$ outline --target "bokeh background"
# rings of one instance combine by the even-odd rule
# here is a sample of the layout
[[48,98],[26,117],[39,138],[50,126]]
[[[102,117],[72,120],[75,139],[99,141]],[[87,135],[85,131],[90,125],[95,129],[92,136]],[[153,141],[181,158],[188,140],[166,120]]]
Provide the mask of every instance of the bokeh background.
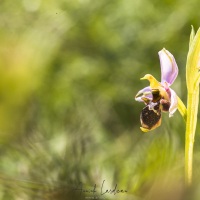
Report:
[[140,131],[139,115],[144,105],[134,100],[135,95],[139,90],[148,85],[148,81],[139,81],[145,74],[151,73],[160,81],[160,66],[157,52],[164,47],[175,56],[179,69],[179,75],[172,87],[186,104],[186,94],[185,69],[191,25],[197,30],[200,24],[199,0],[160,0],[103,0],[99,1],[89,0],[22,0],[15,2],[11,0],[1,0],[0,5],[0,200],[22,200],[43,199],[47,200],[82,199],[92,198],[92,194],[85,193],[81,196],[73,188],[82,181],[84,188],[90,189],[95,183],[99,191],[104,179],[106,189],[114,188],[117,183],[119,189],[127,189],[129,193],[103,196],[107,199],[139,200],[148,199],[192,199],[198,199],[200,195],[199,189],[200,185],[200,125],[197,126],[194,154],[194,186],[189,192],[184,190],[184,143],[185,125],[183,120],[177,111],[171,119],[164,113],[162,117],[162,125],[154,131],[145,134]]

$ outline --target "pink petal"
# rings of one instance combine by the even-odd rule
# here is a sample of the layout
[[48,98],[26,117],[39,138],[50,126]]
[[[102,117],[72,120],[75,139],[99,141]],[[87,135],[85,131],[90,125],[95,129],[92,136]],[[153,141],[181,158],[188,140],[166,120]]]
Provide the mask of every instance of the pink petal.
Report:
[[172,117],[174,113],[177,109],[178,105],[178,101],[177,96],[175,92],[175,91],[170,88],[171,97],[170,101],[171,99],[171,104],[169,110],[169,117]]
[[173,55],[168,51],[166,49],[162,49],[162,50],[158,52],[160,60],[161,70],[161,83],[167,82],[170,86],[173,83],[176,78],[178,74],[178,67],[175,60]]
[[145,101],[141,98],[146,98],[150,100],[154,99],[153,98],[152,93],[150,86],[146,87],[141,90],[136,94],[135,99],[135,100],[140,102],[144,102]]

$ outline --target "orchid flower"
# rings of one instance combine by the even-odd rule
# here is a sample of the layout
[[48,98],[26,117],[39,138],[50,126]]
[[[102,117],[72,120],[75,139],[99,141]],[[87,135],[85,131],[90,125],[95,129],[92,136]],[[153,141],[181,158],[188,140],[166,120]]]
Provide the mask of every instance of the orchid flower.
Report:
[[161,82],[157,81],[151,74],[146,74],[141,80],[147,79],[150,83],[150,86],[146,87],[138,92],[135,98],[135,100],[140,102],[144,102],[146,106],[143,109],[140,116],[140,119],[142,127],[140,127],[143,132],[147,132],[156,128],[161,125],[161,111],[164,112],[169,112],[169,117],[173,116],[174,112],[177,110],[178,106],[178,98],[175,91],[170,88],[170,87],[173,83],[175,80],[178,74],[178,67],[175,60],[173,56],[170,52],[165,49],[162,49],[162,50],[158,52],[160,60],[161,72]]
[[182,101],[170,87],[175,80],[178,74],[178,68],[175,60],[173,56],[170,52],[163,48],[158,54],[159,54],[161,69],[161,82],[157,81],[152,75],[148,74],[141,78],[142,80],[145,79],[149,80],[150,86],[146,87],[138,92],[135,98],[136,101],[142,102],[146,105],[141,112],[140,119],[142,127],[140,127],[142,131],[147,132],[156,128],[161,124],[161,112],[169,112],[170,118],[178,108],[180,113],[185,121],[186,128],[185,139],[185,180],[187,186],[191,186],[192,182],[193,162],[193,148],[195,139],[195,135],[197,123],[197,119],[199,100],[200,78],[200,27],[196,34],[192,25],[192,30],[190,36],[189,45],[189,49],[187,57],[186,68],[187,101],[187,108]]

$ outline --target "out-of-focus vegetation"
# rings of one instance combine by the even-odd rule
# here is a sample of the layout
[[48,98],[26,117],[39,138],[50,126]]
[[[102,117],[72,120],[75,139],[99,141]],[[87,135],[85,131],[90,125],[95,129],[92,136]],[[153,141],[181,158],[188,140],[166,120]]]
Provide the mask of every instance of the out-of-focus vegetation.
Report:
[[[65,199],[75,199],[91,197],[91,194],[85,194],[81,197],[73,188],[81,181],[86,189],[96,184],[99,191],[102,183],[106,179],[107,188],[114,188],[117,182],[119,189],[128,189],[128,194],[105,195],[106,199],[180,199],[189,194],[184,192],[184,121],[177,111],[173,117],[169,119],[167,114],[163,114],[161,127],[144,135],[139,129],[140,125],[139,117],[143,104],[134,101],[134,97],[137,92],[149,83],[138,79],[147,73],[152,73],[159,81],[160,77],[160,70],[157,52],[165,46],[175,57],[179,67],[179,75],[172,87],[186,104],[185,66],[191,23],[197,29],[200,25],[199,0],[188,1],[172,0],[159,1],[155,0],[117,0],[113,1],[71,0],[46,1],[38,0],[23,0],[16,2],[9,0],[2,0],[0,4],[0,145],[0,199],[5,200],[15,199],[19,200],[46,199],[58,200]],[[200,128],[198,124],[195,144],[194,177],[194,188],[192,193],[194,200],[200,197],[198,190],[200,186],[200,143],[199,136]]]

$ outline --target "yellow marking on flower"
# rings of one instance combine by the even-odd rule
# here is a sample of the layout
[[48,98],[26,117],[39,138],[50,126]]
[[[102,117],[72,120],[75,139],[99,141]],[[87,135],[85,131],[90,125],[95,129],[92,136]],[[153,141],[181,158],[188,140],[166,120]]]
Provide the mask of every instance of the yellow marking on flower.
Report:
[[149,80],[150,84],[150,87],[153,88],[157,88],[161,86],[162,86],[160,82],[155,79],[151,74],[147,74],[142,78],[139,80],[146,80],[144,79]]
[[161,125],[161,121],[159,121],[155,126],[150,129],[144,127],[140,127],[141,130],[146,133],[147,132],[151,131],[155,129]]
[[149,132],[150,130],[146,128],[140,127],[140,129],[144,132]]

